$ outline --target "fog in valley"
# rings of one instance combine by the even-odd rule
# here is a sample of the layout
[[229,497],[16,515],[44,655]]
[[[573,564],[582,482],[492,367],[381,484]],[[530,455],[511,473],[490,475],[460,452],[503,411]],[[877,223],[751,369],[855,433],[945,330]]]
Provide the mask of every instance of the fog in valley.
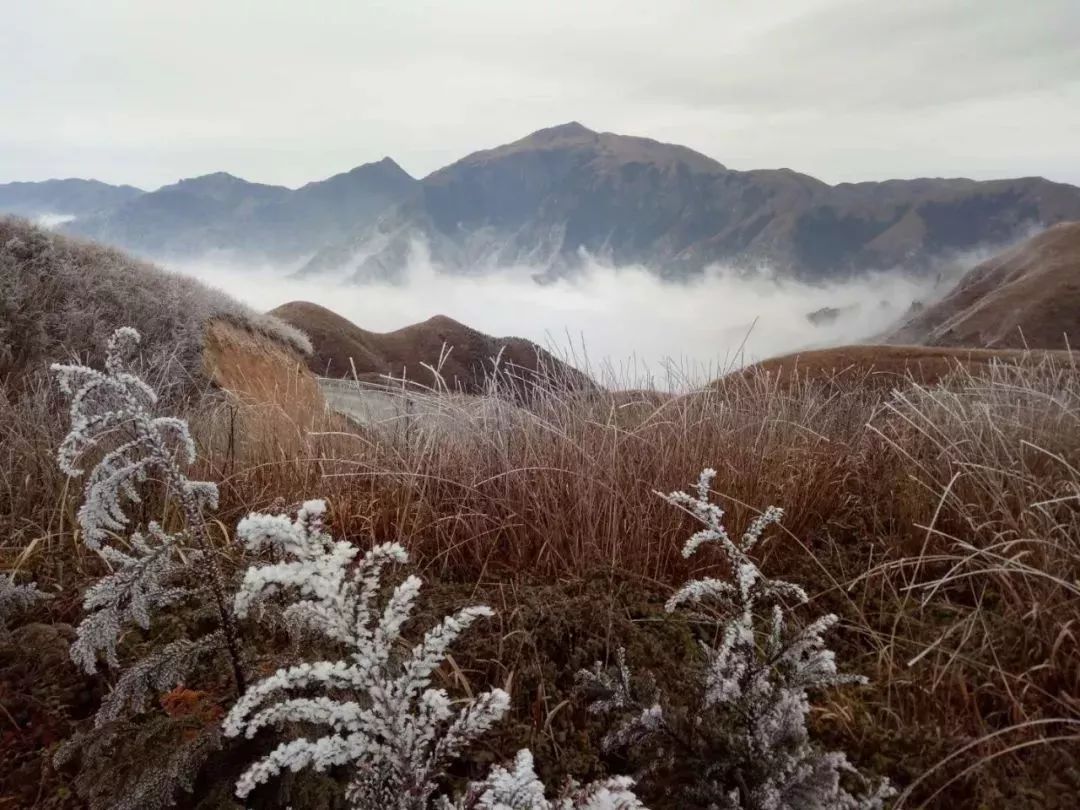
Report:
[[688,283],[665,282],[642,266],[614,268],[593,262],[579,275],[539,284],[530,268],[505,268],[494,274],[464,276],[441,273],[425,259],[413,259],[404,284],[354,284],[323,277],[295,279],[283,268],[241,266],[217,259],[162,263],[171,270],[189,274],[262,311],[293,300],[309,300],[331,309],[366,330],[385,332],[443,314],[490,335],[527,337],[614,384],[673,383],[704,381],[724,370],[793,350],[871,340],[902,317],[914,301],[924,302],[940,295],[944,285],[941,274],[915,276],[896,271],[865,275],[853,280],[817,285],[775,278],[764,272],[750,276],[723,268],[711,268],[703,277]]

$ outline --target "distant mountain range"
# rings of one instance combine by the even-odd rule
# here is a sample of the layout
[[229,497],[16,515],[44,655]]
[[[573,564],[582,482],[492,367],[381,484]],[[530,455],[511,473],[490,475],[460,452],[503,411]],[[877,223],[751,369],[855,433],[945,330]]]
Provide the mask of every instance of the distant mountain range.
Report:
[[41,182],[17,182],[0,185],[0,212],[14,214],[29,218],[53,215],[78,217],[117,207],[144,194],[143,190],[130,186],[114,186],[94,180],[74,179],[54,179]]
[[345,238],[352,230],[374,220],[384,210],[411,195],[417,182],[389,158],[296,189],[252,183],[223,172],[188,179],[129,199],[66,224],[66,230],[154,257],[191,257],[219,251],[241,258],[285,260],[308,256],[325,245]]
[[417,181],[388,158],[295,190],[253,183],[222,173],[191,179],[150,192],[94,184],[98,197],[72,186],[69,199],[53,184],[79,181],[0,185],[0,211],[75,215],[65,229],[157,258],[190,257],[221,250],[236,257],[291,261],[306,278],[328,273],[357,281],[400,279],[418,249],[446,273],[483,273],[510,265],[531,267],[542,277],[571,273],[589,257],[617,265],[640,263],[669,278],[684,278],[715,262],[749,268],[766,265],[782,273],[810,279],[837,277],[871,269],[926,268],[939,258],[989,244],[1004,245],[1035,229],[1080,218],[1080,188],[1039,178],[1003,180],[921,179],[831,185],[788,169],[737,171],[691,149],[642,138],[595,132],[576,122],[538,131],[514,143],[474,153]]

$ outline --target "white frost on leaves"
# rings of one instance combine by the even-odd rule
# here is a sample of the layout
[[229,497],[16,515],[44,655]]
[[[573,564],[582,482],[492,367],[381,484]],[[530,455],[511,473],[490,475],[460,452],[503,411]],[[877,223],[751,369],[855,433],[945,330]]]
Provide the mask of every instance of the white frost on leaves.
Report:
[[175,603],[189,594],[189,589],[168,584],[186,568],[178,554],[177,537],[164,532],[158,524],[151,522],[146,535],[136,532],[130,539],[131,547],[128,553],[109,546],[98,549],[98,553],[113,569],[112,573],[103,577],[88,588],[84,595],[83,607],[87,614],[77,629],[77,637],[71,648],[71,658],[88,673],[95,673],[99,655],[112,667],[118,666],[117,643],[125,625],[134,624],[145,630],[149,628],[152,614],[157,609]]
[[[783,511],[772,506],[750,523],[738,542],[732,540],[722,522],[724,511],[709,499],[715,470],[705,469],[698,479],[694,494],[681,491],[660,496],[693,515],[704,526],[690,538],[682,551],[687,558],[708,544],[720,549],[729,572],[728,579],[706,578],[688,581],[669,600],[665,608],[670,612],[684,605],[715,604],[726,618],[715,621],[717,643],[702,643],[706,665],[700,686],[701,715],[691,720],[666,711],[651,683],[635,690],[621,649],[614,675],[600,666],[579,673],[580,682],[599,696],[590,707],[595,712],[616,712],[623,720],[605,739],[605,747],[628,750],[650,747],[655,761],[673,762],[675,758],[697,757],[691,768],[699,777],[699,784],[688,787],[716,808],[755,808],[759,810],[878,810],[894,792],[885,780],[872,785],[851,766],[843,752],[822,752],[812,744],[806,722],[810,707],[808,691],[866,679],[838,673],[834,652],[828,648],[823,636],[838,620],[829,614],[796,631],[787,631],[784,602],[804,603],[808,596],[798,585],[765,577],[748,553],[761,539],[767,527],[782,520]],[[854,794],[845,787],[843,777],[849,783],[861,784],[864,790]]]
[[124,502],[140,502],[137,486],[155,472],[176,489],[178,498],[193,500],[199,507],[216,508],[218,494],[216,486],[209,482],[192,482],[182,475],[175,459],[176,454],[188,465],[195,460],[195,447],[186,421],[172,417],[154,417],[150,411],[158,399],[152,388],[127,369],[127,359],[139,342],[140,336],[134,329],[123,327],[115,331],[108,344],[104,372],[81,365],[55,364],[51,367],[63,392],[70,396],[70,430],[58,449],[58,462],[63,471],[74,478],[86,472],[80,465],[88,454],[102,454],[86,480],[84,502],[78,514],[84,541],[90,548],[97,549],[110,534],[123,531],[129,523]]
[[47,598],[45,594],[39,591],[35,583],[23,584],[15,584],[14,573],[4,576],[0,576],[0,636],[6,631],[9,618],[19,612],[25,610],[38,602]]
[[632,791],[633,781],[625,777],[616,777],[595,782],[583,787],[573,782],[569,783],[559,798],[549,802],[545,795],[545,788],[535,772],[533,757],[528,748],[518,752],[511,768],[493,767],[484,781],[471,784],[466,794],[455,803],[444,800],[438,806],[446,810],[636,810],[645,808]]
[[100,656],[111,666],[118,666],[117,643],[126,625],[132,624],[148,630],[153,612],[178,601],[194,591],[174,584],[196,553],[187,551],[187,562],[181,557],[185,535],[168,533],[151,521],[144,532],[134,532],[125,546],[102,544],[126,531],[130,522],[125,506],[141,501],[138,485],[154,475],[180,504],[187,521],[201,520],[201,510],[217,506],[218,490],[214,483],[189,480],[180,465],[193,463],[196,449],[186,421],[173,417],[155,417],[151,411],[158,399],[153,389],[128,369],[127,360],[141,341],[139,333],[128,326],[117,329],[108,342],[104,372],[81,365],[52,365],[62,391],[70,396],[70,429],[57,451],[59,467],[70,476],[84,475],[83,462],[90,457],[98,459],[86,477],[84,501],[77,514],[84,543],[99,554],[111,571],[85,591],[84,602],[85,615],[71,649],[72,659],[88,673],[94,673]]
[[286,560],[249,568],[234,602],[237,615],[246,616],[264,600],[287,591],[293,595],[284,612],[291,619],[351,649],[347,660],[306,663],[281,669],[248,689],[224,719],[225,735],[253,737],[262,728],[296,722],[325,726],[325,736],[286,741],[249,767],[236,784],[240,798],[285,770],[349,766],[353,773],[348,792],[356,807],[385,806],[389,796],[401,810],[426,807],[444,767],[505,714],[510,696],[497,688],[469,700],[452,702],[446,691],[430,687],[431,676],[445,660],[449,646],[476,620],[493,614],[488,607],[469,607],[443,619],[409,650],[399,636],[414,607],[421,581],[411,576],[395,587],[380,611],[376,605],[386,564],[407,562],[406,550],[394,542],[373,547],[357,561],[358,550],[346,542],[333,540],[323,529],[324,503],[308,500],[293,519],[253,513],[239,523],[237,535],[252,551],[269,551]]

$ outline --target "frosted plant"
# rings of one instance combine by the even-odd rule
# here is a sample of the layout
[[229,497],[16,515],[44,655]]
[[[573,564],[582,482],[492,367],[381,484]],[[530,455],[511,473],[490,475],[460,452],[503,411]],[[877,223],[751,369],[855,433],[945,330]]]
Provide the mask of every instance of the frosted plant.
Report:
[[[196,560],[206,577],[216,605],[239,692],[244,688],[238,641],[217,566],[210,551],[203,510],[217,507],[218,491],[214,483],[188,479],[182,465],[195,461],[195,447],[186,421],[173,417],[152,415],[157,398],[152,388],[128,369],[127,360],[141,340],[138,331],[124,326],[115,331],[108,343],[104,372],[80,365],[53,364],[61,389],[70,396],[70,430],[58,449],[58,465],[71,477],[84,475],[83,460],[92,456],[98,459],[86,478],[84,502],[77,513],[85,544],[100,554],[113,571],[86,591],[84,606],[89,614],[79,626],[77,640],[72,647],[72,658],[88,672],[94,672],[99,653],[112,666],[118,666],[116,645],[126,623],[148,629],[152,613],[194,592],[175,582]],[[145,533],[133,532],[127,552],[103,543],[128,529],[131,520],[124,507],[141,502],[140,486],[153,478],[164,485],[166,494],[178,504],[185,520],[182,533],[170,534],[151,521]],[[183,553],[191,540],[196,550]]]
[[71,651],[72,659],[90,674],[95,673],[99,653],[111,667],[118,667],[117,648],[118,639],[125,625],[134,624],[145,630],[149,628],[152,613],[189,595],[190,588],[168,585],[185,571],[185,565],[177,555],[177,537],[164,532],[157,523],[150,522],[147,535],[137,532],[132,535],[130,554],[111,546],[100,548],[97,553],[113,567],[113,572],[101,578],[86,590],[83,605],[87,615],[80,624]]
[[[151,694],[168,691],[183,683],[198,664],[224,650],[229,653],[239,694],[244,688],[238,641],[202,513],[217,506],[218,493],[215,484],[191,480],[183,470],[194,461],[195,449],[187,423],[178,418],[154,416],[155,391],[127,368],[127,358],[141,339],[135,330],[121,327],[110,338],[103,372],[80,365],[53,365],[62,390],[71,397],[70,430],[58,450],[59,466],[72,477],[86,474],[85,497],[77,515],[84,543],[99,555],[110,571],[84,592],[85,615],[71,649],[72,659],[89,674],[96,671],[99,659],[119,669],[118,644],[123,633],[131,628],[150,629],[155,614],[184,600],[196,605],[212,595],[220,629],[194,639],[183,637],[155,649],[123,668],[112,690],[102,702],[91,730],[79,731],[59,748],[54,759],[59,765],[79,751],[80,771],[74,783],[90,806],[154,808],[173,805],[176,791],[191,789],[206,757],[219,747],[221,734],[216,719],[209,723],[158,714],[138,717],[149,707]],[[183,520],[178,530],[170,533],[154,520],[141,527],[129,515],[131,504],[139,504],[147,487],[161,486],[166,502],[178,506]],[[118,766],[113,760],[121,750],[138,759],[131,767]]]
[[168,644],[129,666],[122,674],[102,703],[95,717],[95,725],[99,728],[105,724],[119,719],[127,714],[137,714],[147,709],[152,693],[164,693],[184,682],[190,671],[202,658],[220,652],[223,642],[220,631],[194,640],[182,638]]
[[[794,633],[786,627],[784,601],[806,602],[806,593],[795,584],[766,578],[748,555],[769,526],[782,520],[782,510],[770,507],[735,541],[723,526],[723,510],[708,497],[715,470],[702,471],[694,494],[675,492],[660,496],[692,514],[704,526],[685,543],[683,555],[689,557],[706,545],[720,549],[730,573],[727,579],[706,578],[688,581],[666,604],[668,613],[688,605],[697,618],[715,622],[719,643],[702,643],[705,665],[694,707],[681,709],[664,700],[650,680],[636,686],[620,649],[614,672],[607,672],[599,665],[578,675],[584,686],[599,695],[591,710],[618,713],[623,720],[604,740],[605,748],[652,753],[651,768],[672,771],[685,786],[685,805],[736,810],[872,810],[882,807],[892,791],[886,780],[873,786],[858,773],[841,752],[823,752],[811,743],[805,720],[810,708],[808,691],[838,684],[865,682],[861,677],[840,674],[822,635],[838,621],[836,616],[827,614]],[[708,606],[720,609],[722,619],[709,619]],[[859,785],[863,790],[852,794],[845,785]]]
[[35,583],[25,584],[15,584],[13,573],[6,576],[0,576],[0,637],[7,632],[9,618],[19,612],[25,610],[40,601],[46,598],[46,595],[39,591]]
[[93,450],[104,452],[86,480],[84,502],[77,514],[86,545],[96,550],[111,532],[122,532],[129,523],[123,502],[138,503],[141,499],[137,485],[156,472],[179,501],[193,532],[202,526],[202,508],[216,508],[218,493],[214,483],[190,481],[174,457],[177,453],[189,464],[195,460],[195,448],[186,421],[171,417],[154,417],[150,410],[158,400],[152,388],[127,369],[126,360],[140,341],[139,333],[127,326],[116,330],[108,343],[104,372],[80,365],[53,364],[61,389],[71,397],[70,429],[58,451],[59,466],[73,478],[84,474],[79,461]]
[[471,785],[465,795],[453,803],[443,798],[438,807],[443,810],[643,810],[644,806],[631,790],[633,781],[626,777],[615,777],[582,787],[573,782],[568,784],[561,797],[553,801],[546,800],[544,785],[535,773],[532,754],[527,748],[519,751],[510,770],[497,766],[493,768],[485,780]]
[[316,632],[350,649],[347,660],[304,663],[279,670],[245,692],[223,721],[226,736],[254,736],[261,728],[292,722],[321,725],[329,730],[324,737],[286,741],[249,767],[237,783],[236,792],[241,798],[286,769],[349,767],[348,797],[354,807],[410,810],[428,807],[443,767],[504,715],[510,697],[499,688],[481,694],[456,709],[446,691],[428,685],[454,640],[476,620],[493,614],[488,607],[469,607],[443,619],[409,650],[400,642],[401,629],[411,616],[421,582],[411,575],[393,589],[381,611],[376,606],[386,565],[407,562],[406,550],[394,542],[375,546],[358,559],[359,551],[347,542],[333,540],[323,529],[324,502],[307,501],[292,520],[282,515],[252,514],[239,523],[237,535],[253,551],[270,548],[288,560],[249,568],[234,602],[237,616],[245,616],[266,599],[287,589],[296,593],[284,613],[292,626]]

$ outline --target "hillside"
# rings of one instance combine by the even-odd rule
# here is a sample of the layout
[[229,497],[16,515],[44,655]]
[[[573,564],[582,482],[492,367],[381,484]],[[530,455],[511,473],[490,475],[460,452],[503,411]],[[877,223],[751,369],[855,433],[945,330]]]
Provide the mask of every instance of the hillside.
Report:
[[240,258],[293,259],[307,255],[375,217],[380,211],[410,195],[416,181],[388,158],[296,189],[253,183],[223,172],[184,180],[129,200],[122,205],[67,224],[66,230],[156,257],[192,257],[218,251]]
[[910,380],[922,385],[934,385],[959,371],[979,375],[997,363],[1016,365],[1035,364],[1045,360],[1057,360],[1067,365],[1075,362],[1075,357],[1064,351],[1026,351],[1011,349],[998,349],[896,345],[849,345],[839,347],[796,352],[758,362],[720,378],[713,385],[718,387],[739,386],[767,379],[769,385],[786,391],[805,381],[850,391],[856,386],[865,390],[903,387]]
[[56,179],[39,182],[19,182],[0,184],[0,214],[14,214],[27,217],[35,217],[47,215],[68,216],[82,216],[121,205],[143,194],[143,190],[130,186],[113,186],[97,180],[71,179]]
[[109,337],[118,326],[133,326],[143,335],[140,354],[154,381],[165,390],[187,391],[206,379],[203,354],[206,329],[211,322],[222,321],[296,356],[311,350],[306,337],[278,319],[258,314],[228,296],[187,277],[167,272],[116,250],[81,241],[31,225],[22,219],[0,217],[0,380],[38,380],[52,361],[80,360],[101,363]]
[[415,244],[422,244],[436,262],[451,271],[473,273],[518,263],[555,275],[571,271],[582,262],[582,251],[614,264],[642,263],[667,276],[683,277],[717,261],[749,267],[765,263],[802,278],[821,278],[895,266],[924,267],[945,256],[987,244],[1004,244],[1035,223],[1049,224],[1080,217],[1080,188],[1033,178],[980,182],[963,179],[926,179],[831,185],[788,169],[737,171],[691,149],[643,138],[595,132],[575,122],[536,132],[518,141],[470,155],[425,177],[417,194],[340,243],[323,249],[300,271],[303,276],[334,270],[360,281],[400,278]]
[[433,372],[421,364],[438,367],[447,388],[468,393],[478,393],[484,390],[486,381],[493,371],[495,359],[501,357],[499,367],[517,389],[530,388],[536,385],[566,387],[577,389],[593,387],[589,379],[532,342],[519,338],[498,338],[487,335],[445,316],[437,315],[423,322],[385,333],[367,331],[325,308],[313,303],[297,301],[285,304],[271,311],[271,315],[290,324],[310,337],[314,349],[308,364],[317,375],[329,377],[356,377],[363,381],[384,382],[387,376],[434,388],[441,387]]
[[917,343],[935,346],[966,346],[1061,349],[1080,346],[1080,222],[1060,224],[972,269],[944,299],[918,313],[888,338],[891,343]]

